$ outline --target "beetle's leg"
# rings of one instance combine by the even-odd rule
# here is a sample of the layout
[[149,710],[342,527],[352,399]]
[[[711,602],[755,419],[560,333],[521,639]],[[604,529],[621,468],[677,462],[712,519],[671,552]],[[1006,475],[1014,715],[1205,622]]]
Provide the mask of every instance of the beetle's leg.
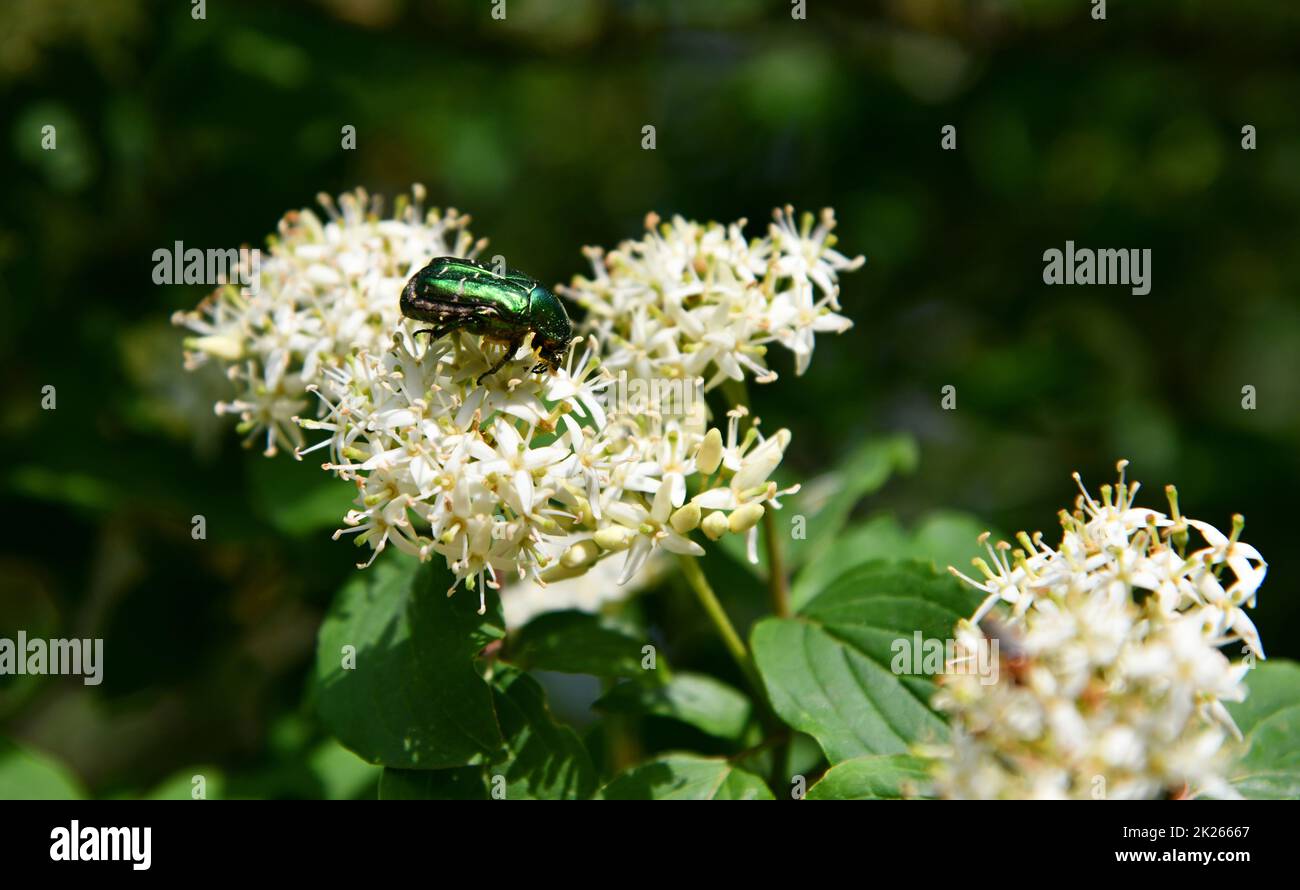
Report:
[[441,325],[437,327],[417,330],[412,336],[413,340],[418,340],[419,334],[429,334],[429,339],[427,342],[429,346],[435,341],[440,339],[456,329],[455,325]]
[[481,385],[484,378],[490,376],[498,371],[508,361],[517,353],[522,344],[522,338],[517,338],[510,341],[500,359],[490,368],[478,377],[476,381],[476,385]]

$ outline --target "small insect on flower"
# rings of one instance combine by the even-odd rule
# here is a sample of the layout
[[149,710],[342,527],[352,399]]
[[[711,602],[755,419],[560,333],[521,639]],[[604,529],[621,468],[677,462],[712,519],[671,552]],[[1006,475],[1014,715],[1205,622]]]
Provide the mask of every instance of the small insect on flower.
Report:
[[505,343],[507,347],[500,359],[477,379],[477,384],[496,372],[515,355],[530,332],[540,360],[532,372],[554,371],[559,367],[573,338],[572,324],[562,303],[550,290],[522,273],[507,269],[500,274],[492,266],[457,257],[438,257],[409,279],[402,292],[400,302],[401,313],[407,318],[432,323],[434,327],[415,332],[429,334],[434,340],[459,329]]

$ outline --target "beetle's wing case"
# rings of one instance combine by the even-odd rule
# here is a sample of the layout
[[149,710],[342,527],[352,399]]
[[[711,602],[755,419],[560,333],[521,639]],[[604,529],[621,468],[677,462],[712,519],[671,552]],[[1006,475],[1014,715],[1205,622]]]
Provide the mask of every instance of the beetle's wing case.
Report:
[[476,261],[457,257],[439,257],[431,260],[420,272],[430,279],[441,279],[458,280],[463,277],[484,276],[499,280],[504,280],[505,276],[497,275],[493,267]]
[[537,281],[522,273],[511,269],[506,269],[504,273],[499,274],[493,265],[486,264],[471,260],[452,257],[442,257],[432,260],[423,270],[432,279],[446,279],[457,280],[468,277],[494,281],[499,283],[518,287],[528,291],[537,285]]
[[431,261],[426,268],[431,270],[435,276],[452,278],[471,277],[476,276],[490,278],[497,281],[515,285],[529,291],[538,284],[536,280],[518,271],[507,268],[504,273],[498,274],[494,265],[456,257],[441,257]]
[[491,267],[459,258],[440,258],[434,260],[418,274],[422,280],[425,299],[462,306],[469,305],[493,311],[503,317],[523,321],[528,319],[531,291],[535,282],[517,273],[498,275]]

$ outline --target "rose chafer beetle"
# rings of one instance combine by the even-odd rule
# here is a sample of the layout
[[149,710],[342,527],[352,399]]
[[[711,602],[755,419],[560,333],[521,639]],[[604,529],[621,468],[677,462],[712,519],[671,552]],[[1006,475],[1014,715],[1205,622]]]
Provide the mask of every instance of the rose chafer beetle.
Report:
[[484,264],[456,257],[437,257],[408,280],[401,294],[400,311],[406,318],[432,323],[434,327],[419,330],[415,334],[428,333],[433,340],[455,331],[462,330],[506,343],[506,350],[499,360],[476,380],[479,384],[513,357],[530,332],[540,360],[532,369],[533,373],[558,369],[573,338],[572,324],[561,301],[545,287],[522,273],[507,268],[503,274]]

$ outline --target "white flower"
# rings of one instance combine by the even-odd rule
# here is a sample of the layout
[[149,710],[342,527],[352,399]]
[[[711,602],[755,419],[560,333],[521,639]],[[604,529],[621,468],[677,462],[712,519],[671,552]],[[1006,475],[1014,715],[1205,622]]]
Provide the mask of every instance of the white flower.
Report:
[[282,219],[260,268],[261,279],[254,294],[244,295],[233,284],[217,290],[192,312],[174,314],[173,321],[198,335],[185,340],[189,368],[214,360],[223,363],[235,388],[235,398],[217,404],[217,412],[237,415],[247,443],[262,435],[267,455],[302,445],[302,435],[292,418],[310,406],[307,389],[322,384],[325,373],[356,349],[375,351],[385,349],[400,318],[397,295],[408,276],[439,255],[475,256],[486,242],[474,240],[465,228],[470,218],[454,211],[423,210],[424,188],[416,184],[412,200],[399,199],[392,218],[381,217],[381,202],[361,189],[340,196],[336,204],[327,194],[318,197],[329,218],[324,223],[310,210],[291,212]]
[[[763,516],[762,504],[780,509],[779,496],[798,492],[799,484],[780,491],[769,478],[779,464],[791,439],[791,433],[784,428],[764,440],[756,422],[742,439],[738,434],[739,422],[749,413],[742,406],[729,412],[728,436],[721,450],[721,466],[733,472],[729,485],[712,488],[697,495],[691,502],[703,510],[728,511],[735,519],[729,525],[730,530],[738,532],[744,530],[747,536],[747,557],[753,563],[757,563],[757,519]],[[754,517],[753,522],[741,517]],[[743,530],[730,525],[745,526]]]
[[[1229,735],[1241,737],[1223,702],[1243,700],[1249,663],[1232,664],[1219,647],[1238,641],[1262,659],[1258,635],[1242,608],[1252,604],[1267,567],[1257,551],[1237,540],[1244,522],[1235,516],[1231,535],[1180,515],[1175,491],[1168,489],[1172,515],[1133,506],[1139,484],[1125,482],[1123,460],[1117,486],[1102,486],[1100,502],[1083,490],[1073,513],[1062,513],[1063,537],[1057,549],[1021,532],[1017,549],[1002,541],[995,549],[981,536],[992,562],[974,561],[985,577],[983,584],[952,571],[988,595],[971,621],[958,626],[959,647],[970,650],[978,640],[980,619],[1011,653],[994,685],[955,673],[944,677],[934,705],[950,715],[954,740],[937,765],[939,793],[951,797],[1143,797],[1236,794],[1223,778],[1233,752],[1225,743]],[[1188,552],[1189,529],[1198,532],[1208,546]]]
[[622,501],[611,504],[606,511],[607,515],[616,522],[636,532],[629,547],[625,565],[619,579],[620,584],[626,583],[642,566],[653,550],[660,547],[673,553],[700,556],[705,552],[700,545],[678,533],[668,524],[673,508],[670,485],[661,484],[648,509],[643,503]]

